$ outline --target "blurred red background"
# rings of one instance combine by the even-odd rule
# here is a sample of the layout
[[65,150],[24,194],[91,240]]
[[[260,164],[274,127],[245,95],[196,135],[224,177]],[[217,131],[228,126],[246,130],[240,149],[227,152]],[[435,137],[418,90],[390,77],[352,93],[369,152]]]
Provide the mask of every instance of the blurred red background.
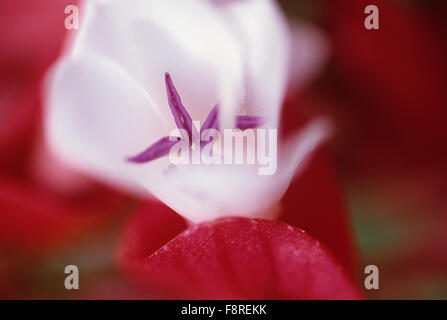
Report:
[[[372,1],[380,10],[380,30],[367,30],[363,27],[364,9],[370,3],[362,0],[315,1],[279,1],[290,21],[312,23],[320,28],[328,42],[328,60],[323,70],[307,89],[298,93],[291,88],[285,103],[284,128],[300,125],[311,116],[323,114],[333,119],[336,130],[327,150],[322,151],[302,178],[305,188],[293,184],[283,200],[289,210],[283,220],[294,225],[294,212],[304,209],[326,212],[327,216],[300,216],[298,225],[314,235],[337,254],[343,265],[356,274],[362,286],[363,266],[373,264],[380,268],[380,289],[364,292],[368,298],[388,299],[423,298],[447,299],[447,203],[445,191],[447,183],[447,134],[444,123],[447,112],[447,78],[446,5],[438,1]],[[116,253],[123,235],[123,224],[141,211],[156,211],[159,205],[133,197],[89,179],[57,162],[45,149],[42,136],[41,84],[46,71],[60,54],[66,31],[63,26],[65,5],[75,2],[70,0],[24,1],[3,0],[0,4],[0,209],[0,298],[149,298],[151,294],[136,288],[123,277],[117,266]],[[69,264],[77,264],[83,271],[83,290],[71,293],[63,288],[63,268]],[[187,226],[173,217],[165,238],[155,240],[153,251]],[[337,219],[346,209],[334,192],[346,200],[347,211],[354,228],[352,239],[340,230],[349,230],[350,226]],[[346,255],[346,242],[357,248],[358,257]],[[314,209],[317,190],[322,197],[327,194],[327,201]],[[314,220],[327,218],[327,225],[315,229]],[[341,212],[331,216],[328,211]]]

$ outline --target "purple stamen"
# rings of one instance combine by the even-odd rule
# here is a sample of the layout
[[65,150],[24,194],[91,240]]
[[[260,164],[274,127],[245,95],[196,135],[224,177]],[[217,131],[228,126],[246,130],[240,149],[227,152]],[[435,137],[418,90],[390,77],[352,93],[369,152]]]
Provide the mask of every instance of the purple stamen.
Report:
[[261,117],[253,116],[237,116],[236,119],[236,128],[237,128],[241,130],[252,129],[257,128],[265,124],[265,119]]
[[[219,130],[218,129],[219,125],[218,120],[218,110],[219,106],[220,105],[216,104],[208,115],[200,130],[200,137],[202,138],[204,131],[211,129]],[[201,141],[200,143],[202,147],[206,146],[207,145],[213,141],[214,140],[211,140],[207,141]]]
[[165,81],[168,101],[170,108],[177,126],[180,129],[186,130],[189,136],[189,140],[192,144],[193,128],[192,120],[186,109],[183,105],[180,97],[173,83],[169,73],[165,72]]
[[218,110],[219,106],[220,105],[216,104],[208,115],[200,130],[201,135],[205,130],[212,129],[218,129]]
[[[139,163],[145,163],[151,161],[169,154],[171,148],[182,139],[178,137],[175,138],[171,137],[163,137],[141,153],[133,157],[126,159],[130,162]],[[176,139],[173,141],[171,140]]]
[[[197,135],[197,131],[193,124],[192,119],[184,106],[169,74],[166,71],[165,76],[165,80],[168,102],[175,121],[178,128],[187,132],[189,137],[164,137],[157,141],[144,151],[137,155],[126,159],[130,162],[139,163],[145,163],[167,155],[169,154],[171,148],[176,144],[183,139],[189,138],[189,144],[191,147],[193,138]],[[243,130],[256,128],[264,124],[265,122],[263,118],[254,116],[236,116],[236,128]],[[208,129],[212,129],[219,130],[219,106],[217,103],[210,112],[200,130],[200,137],[202,137],[203,132]],[[206,145],[212,141],[201,142],[201,146]]]

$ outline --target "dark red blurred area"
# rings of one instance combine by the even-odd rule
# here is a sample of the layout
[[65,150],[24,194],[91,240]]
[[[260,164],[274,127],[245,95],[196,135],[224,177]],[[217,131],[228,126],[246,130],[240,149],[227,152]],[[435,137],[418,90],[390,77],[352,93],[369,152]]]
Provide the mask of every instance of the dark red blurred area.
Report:
[[0,24],[0,41],[3,45],[0,48],[0,98],[2,103],[0,110],[0,145],[2,152],[2,156],[0,160],[0,166],[6,166],[7,170],[19,171],[17,159],[25,160],[27,151],[31,149],[32,140],[36,138],[39,127],[40,111],[40,101],[41,81],[46,71],[58,56],[62,47],[66,29],[60,27],[64,20],[64,9],[67,4],[73,2],[66,0],[49,0],[43,5],[41,1],[31,0],[18,2],[9,0],[1,1],[0,8],[1,15]]
[[[1,103],[0,114],[0,146],[1,150],[0,165],[0,247],[10,249],[37,252],[47,246],[58,246],[64,237],[70,238],[71,233],[91,222],[97,217],[110,212],[123,203],[124,196],[115,191],[109,190],[92,182],[83,182],[86,186],[83,190],[67,191],[49,184],[34,173],[45,168],[56,170],[57,160],[49,158],[43,163],[39,159],[45,148],[42,142],[42,83],[45,73],[58,56],[64,43],[65,28],[61,28],[65,17],[64,8],[70,1],[51,0],[42,5],[42,1],[2,1],[0,8],[1,15],[0,24],[0,34],[1,42],[7,44],[0,49],[0,99]],[[80,176],[80,173],[72,172],[67,168],[68,174],[62,177]],[[63,174],[63,168],[58,174]],[[78,177],[82,180],[87,178]]]
[[353,155],[352,159],[342,158],[348,161],[346,167],[354,168],[357,163],[363,172],[374,172],[383,168],[390,170],[417,170],[424,166],[442,166],[446,161],[446,140],[445,120],[447,116],[447,47],[445,23],[441,23],[418,8],[391,1],[374,1],[380,9],[380,29],[372,31],[357,27],[364,15],[362,10],[370,2],[364,1],[340,1],[330,1],[328,30],[333,44],[333,76],[344,79],[341,81],[331,81],[331,89],[339,100],[335,111],[343,130],[343,142],[349,149],[347,155]]

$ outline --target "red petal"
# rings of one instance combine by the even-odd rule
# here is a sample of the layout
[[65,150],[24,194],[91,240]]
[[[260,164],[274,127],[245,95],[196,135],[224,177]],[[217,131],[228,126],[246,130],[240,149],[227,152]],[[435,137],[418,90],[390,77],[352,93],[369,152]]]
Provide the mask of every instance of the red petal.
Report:
[[169,298],[232,299],[356,299],[361,297],[359,291],[330,253],[316,240],[301,230],[279,222],[264,220],[240,218],[227,218],[192,226],[153,254],[135,263],[132,272],[132,276],[150,289],[165,293]]

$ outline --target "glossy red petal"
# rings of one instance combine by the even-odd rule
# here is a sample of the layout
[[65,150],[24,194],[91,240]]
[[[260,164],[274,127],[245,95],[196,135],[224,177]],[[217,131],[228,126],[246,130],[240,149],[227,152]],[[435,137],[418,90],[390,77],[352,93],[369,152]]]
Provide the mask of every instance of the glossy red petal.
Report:
[[280,222],[256,219],[236,218],[225,218],[192,226],[151,255],[134,265],[132,276],[151,290],[164,293],[165,297],[176,298],[211,299],[354,299],[361,298],[359,291],[329,251],[316,240],[303,231]]

